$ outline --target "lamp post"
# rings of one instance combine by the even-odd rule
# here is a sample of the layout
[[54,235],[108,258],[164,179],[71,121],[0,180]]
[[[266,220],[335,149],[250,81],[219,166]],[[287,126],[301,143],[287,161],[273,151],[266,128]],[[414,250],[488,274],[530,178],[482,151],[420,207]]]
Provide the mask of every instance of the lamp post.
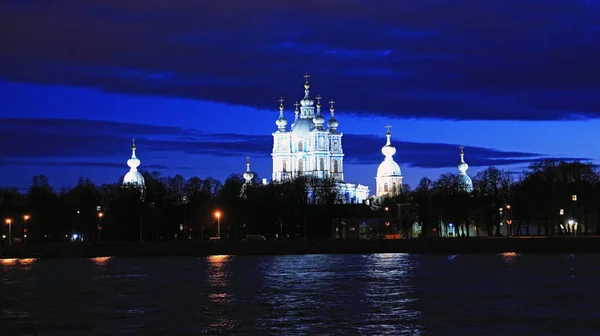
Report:
[[100,234],[103,227],[102,227],[101,223],[102,217],[103,219],[104,213],[102,212],[98,212],[98,230],[98,241],[100,241]]
[[8,243],[9,245],[10,246],[12,242],[12,219],[6,217],[5,222],[9,227]]
[[27,222],[30,218],[30,216],[26,214],[23,217],[23,243],[27,242],[26,241],[27,235],[27,227],[26,229]]
[[221,235],[220,237],[220,222],[221,212],[216,210],[215,215],[217,218],[218,223],[217,230],[217,236],[220,240]]
[[576,222],[572,219],[570,219],[568,220],[569,228],[569,235],[573,235],[573,224]]

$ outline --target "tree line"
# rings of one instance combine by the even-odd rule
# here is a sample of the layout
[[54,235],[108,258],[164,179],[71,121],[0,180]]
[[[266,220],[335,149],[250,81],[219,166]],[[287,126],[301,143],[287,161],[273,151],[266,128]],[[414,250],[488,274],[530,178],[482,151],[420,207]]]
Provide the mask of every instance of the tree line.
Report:
[[[260,184],[257,176],[251,185],[245,185],[241,174],[232,174],[223,182],[210,177],[203,179],[196,177],[186,179],[181,176],[163,176],[157,172],[142,172],[146,182],[145,189],[124,187],[120,183],[96,185],[88,178],[79,178],[77,185],[68,189],[55,190],[44,175],[35,176],[28,191],[24,195],[14,188],[0,188],[0,214],[3,220],[2,234],[5,238],[10,230],[12,238],[33,243],[65,241],[144,241],[205,240],[216,235],[218,224],[223,239],[240,240],[250,234],[261,234],[270,239],[336,239],[335,228],[343,218],[398,218],[391,227],[372,230],[395,230],[407,238],[416,223],[421,236],[439,236],[452,225],[459,236],[532,234],[549,235],[579,235],[600,234],[600,228],[597,224],[600,212],[600,172],[590,163],[548,160],[532,163],[523,173],[515,174],[491,166],[473,176],[473,191],[468,193],[459,174],[443,174],[436,181],[424,177],[414,189],[405,184],[398,194],[373,200],[368,204],[343,204],[334,180],[301,177],[281,183]],[[410,213],[406,213],[398,203],[409,207]]]

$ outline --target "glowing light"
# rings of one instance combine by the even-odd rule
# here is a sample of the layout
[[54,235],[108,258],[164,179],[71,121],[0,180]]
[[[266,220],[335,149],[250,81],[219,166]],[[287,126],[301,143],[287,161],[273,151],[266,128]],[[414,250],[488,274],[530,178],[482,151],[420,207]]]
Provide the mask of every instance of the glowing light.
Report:
[[215,213],[215,217],[217,217],[219,219],[221,216],[221,212],[220,211],[216,211]]
[[573,225],[574,224],[574,220],[573,219],[569,219],[568,222],[569,225]]
[[511,207],[511,206],[509,203],[507,206],[506,204],[506,209],[510,209]]
[[2,237],[2,239],[5,239],[6,237],[7,236],[3,234]]
[[227,261],[230,257],[229,255],[212,255],[207,257],[208,261],[212,264],[222,264]]
[[0,259],[0,263],[3,265],[7,266],[14,265],[16,263],[17,259],[13,258],[9,258],[11,259]]
[[8,218],[6,218],[5,221],[6,224],[10,225],[12,223],[12,219]]
[[36,261],[38,259],[34,258],[23,258],[18,260],[20,264],[22,264],[27,265],[32,263]]
[[78,234],[73,234],[73,237],[72,235],[73,239],[77,239],[78,238]]
[[108,256],[103,256],[105,257],[98,257],[90,258],[93,262],[97,264],[102,265],[109,261],[112,257]]
[[103,212],[98,212],[98,217],[101,218],[105,215],[104,214]]
[[30,216],[26,214],[26,215],[23,216],[24,220],[29,220],[30,218]]

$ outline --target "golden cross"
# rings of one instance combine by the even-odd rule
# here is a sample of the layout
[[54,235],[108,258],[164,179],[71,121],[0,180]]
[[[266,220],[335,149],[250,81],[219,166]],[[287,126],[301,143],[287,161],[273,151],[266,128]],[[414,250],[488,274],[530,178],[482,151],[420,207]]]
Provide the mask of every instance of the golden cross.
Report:
[[465,147],[462,145],[459,147],[461,150],[461,152],[462,154]]
[[320,103],[321,97],[320,95],[317,95],[316,99],[318,103]]
[[336,102],[332,99],[330,99],[330,102],[329,102],[332,107],[333,107],[333,106],[335,103]]
[[294,104],[294,105],[296,108],[297,111],[299,105],[300,105],[297,100]]
[[388,123],[385,127],[387,130],[387,132],[390,132],[390,128],[392,128],[392,126]]
[[283,105],[284,100],[283,97],[280,97],[279,101],[281,106],[282,105]]
[[246,157],[247,162],[251,161],[250,160],[250,156],[248,154]]
[[304,77],[307,83],[308,83],[308,78],[310,78],[310,74],[309,76],[308,72],[302,77]]

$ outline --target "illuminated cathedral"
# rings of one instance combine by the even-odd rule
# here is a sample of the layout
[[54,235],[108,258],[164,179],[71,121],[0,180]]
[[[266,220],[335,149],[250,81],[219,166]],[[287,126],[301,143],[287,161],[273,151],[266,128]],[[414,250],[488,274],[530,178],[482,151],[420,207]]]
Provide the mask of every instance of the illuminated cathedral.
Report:
[[316,96],[314,100],[310,95],[309,74],[305,76],[304,91],[304,98],[299,102],[295,103],[294,119],[288,131],[288,122],[284,115],[283,99],[280,99],[279,112],[279,117],[276,121],[277,131],[273,133],[273,168],[272,181],[281,182],[300,176],[323,178],[333,178],[336,182],[344,203],[361,203],[369,197],[369,190],[367,186],[345,182],[344,178],[342,138],[343,134],[338,131],[339,124],[335,117],[334,100],[329,100],[329,120],[325,126],[326,120],[322,113],[321,96]]

